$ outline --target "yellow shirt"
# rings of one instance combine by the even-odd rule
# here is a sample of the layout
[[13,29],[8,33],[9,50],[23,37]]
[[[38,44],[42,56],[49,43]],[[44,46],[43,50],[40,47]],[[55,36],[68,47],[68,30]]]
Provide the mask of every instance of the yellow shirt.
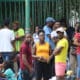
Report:
[[60,40],[57,44],[56,48],[63,47],[62,51],[57,55],[55,57],[55,62],[61,62],[66,63],[67,56],[68,50],[68,40],[65,38],[64,38]]
[[36,44],[36,56],[46,58],[44,59],[49,59],[50,46],[46,41],[44,44],[40,44],[39,42],[37,43]]

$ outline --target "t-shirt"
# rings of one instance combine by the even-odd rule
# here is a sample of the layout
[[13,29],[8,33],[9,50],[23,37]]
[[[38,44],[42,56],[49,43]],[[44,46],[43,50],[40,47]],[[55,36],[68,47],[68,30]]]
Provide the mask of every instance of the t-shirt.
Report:
[[[15,36],[18,35],[20,37],[24,36],[24,30],[21,28],[20,28],[16,31],[15,32]],[[20,51],[20,47],[22,42],[22,40],[17,40],[15,43],[16,47],[16,51]]]
[[10,80],[17,80],[16,76],[13,71],[9,68],[10,69],[8,69],[3,73],[5,74],[7,79]]
[[65,38],[64,38],[60,40],[59,41],[56,46],[56,48],[63,47],[62,51],[57,55],[55,57],[55,62],[61,62],[66,63],[67,56],[68,50],[68,40]]
[[[80,33],[75,33],[74,38],[76,38],[80,44]],[[80,54],[80,47],[79,45],[76,49],[76,53],[79,54]]]
[[51,47],[51,49],[54,49],[54,43],[51,38],[48,37],[49,34],[50,36],[52,31],[51,28],[46,25],[45,25],[43,29],[45,33],[45,41],[49,43]]
[[26,58],[29,64],[32,66],[32,59],[31,48],[28,43],[23,42],[20,49],[20,66],[22,70],[25,70],[26,69],[26,65],[25,67],[23,60],[22,59],[22,54],[25,54],[26,56]]
[[57,31],[55,30],[51,32],[51,38],[56,37],[59,35],[55,32]]
[[12,52],[13,51],[13,47],[11,42],[15,39],[14,32],[11,30],[7,28],[4,28],[0,30],[0,52]]
[[38,42],[39,42],[39,37],[37,33],[35,33],[34,32],[33,37],[35,43]]
[[[45,59],[49,59],[49,55],[50,47],[49,43],[45,42],[44,44],[40,44],[38,41],[36,44],[36,56],[40,57],[44,57]],[[45,47],[46,47],[46,48],[45,49]]]

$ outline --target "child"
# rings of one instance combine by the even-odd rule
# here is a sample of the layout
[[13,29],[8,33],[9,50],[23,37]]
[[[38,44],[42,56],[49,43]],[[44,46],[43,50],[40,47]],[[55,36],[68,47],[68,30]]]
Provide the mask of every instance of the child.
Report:
[[11,55],[10,60],[13,62],[14,66],[13,64],[14,68],[15,73],[17,73],[19,69],[19,61],[18,57],[16,53],[15,53]]
[[[17,78],[19,78],[19,75],[21,78],[19,67],[19,56],[15,53],[11,55],[10,60],[13,62],[14,68],[15,73]],[[18,79],[21,80],[23,79]]]
[[4,73],[0,73],[0,77],[3,77],[7,79],[8,80],[17,80],[16,75],[14,73],[13,67],[13,63],[9,61],[8,61],[3,64],[4,66]]

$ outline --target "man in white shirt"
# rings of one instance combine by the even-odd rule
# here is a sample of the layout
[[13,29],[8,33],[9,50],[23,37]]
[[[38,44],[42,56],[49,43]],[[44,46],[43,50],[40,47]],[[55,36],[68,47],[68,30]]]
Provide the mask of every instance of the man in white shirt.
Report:
[[4,59],[4,60],[8,60],[14,49],[14,41],[15,37],[14,36],[14,32],[13,31],[9,29],[9,20],[8,19],[4,21],[4,26],[0,31],[0,53],[2,53],[2,55]]

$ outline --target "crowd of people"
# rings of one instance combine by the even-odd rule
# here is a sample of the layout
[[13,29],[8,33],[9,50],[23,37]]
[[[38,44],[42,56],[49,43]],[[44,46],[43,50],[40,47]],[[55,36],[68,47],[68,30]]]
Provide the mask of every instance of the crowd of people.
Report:
[[[35,27],[35,31],[33,34],[29,33],[27,33],[25,34],[24,28],[23,30],[20,26],[20,24],[18,21],[14,21],[12,25],[12,29],[8,28],[11,26],[9,26],[10,20],[8,19],[4,21],[3,26],[0,30],[0,67],[0,79],[3,80],[40,80],[53,80],[53,77],[56,76],[56,80],[76,80],[80,80],[80,63],[79,65],[80,57],[80,22],[76,22],[75,27],[76,28],[70,27],[67,28],[65,25],[63,25],[62,21],[58,21],[51,17],[48,17],[45,22],[45,24],[42,29],[38,28],[40,27],[38,26]],[[74,75],[74,79],[73,78]]]

